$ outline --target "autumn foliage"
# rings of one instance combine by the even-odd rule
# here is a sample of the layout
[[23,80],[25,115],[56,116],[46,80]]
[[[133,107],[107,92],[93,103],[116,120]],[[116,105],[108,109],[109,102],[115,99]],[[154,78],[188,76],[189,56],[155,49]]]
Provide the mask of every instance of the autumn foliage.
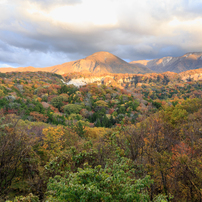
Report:
[[[114,201],[157,201],[201,201],[202,191],[202,148],[202,80],[182,80],[187,75],[171,73],[135,75],[131,74],[111,74],[99,83],[90,83],[81,87],[72,85],[66,85],[61,81],[61,76],[43,71],[39,74],[29,72],[17,73],[0,74],[0,197],[0,201],[69,201]],[[71,73],[62,77],[66,81],[75,78],[90,77],[90,75]]]

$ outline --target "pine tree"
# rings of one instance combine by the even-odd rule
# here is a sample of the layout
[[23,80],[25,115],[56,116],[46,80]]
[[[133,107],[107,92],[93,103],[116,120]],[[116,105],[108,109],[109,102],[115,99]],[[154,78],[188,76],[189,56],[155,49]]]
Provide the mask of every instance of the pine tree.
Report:
[[101,124],[100,119],[97,119],[96,124],[95,123],[96,127],[101,127]]
[[102,121],[102,127],[109,127],[109,120],[105,114],[104,117]]
[[76,127],[76,131],[77,133],[80,137],[84,137],[84,136],[86,132],[84,129],[84,127],[80,121],[78,121],[78,123]]

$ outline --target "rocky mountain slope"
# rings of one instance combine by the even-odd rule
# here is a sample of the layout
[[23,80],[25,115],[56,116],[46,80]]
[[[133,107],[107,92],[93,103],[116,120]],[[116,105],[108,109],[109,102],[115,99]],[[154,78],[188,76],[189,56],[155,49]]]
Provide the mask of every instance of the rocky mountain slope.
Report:
[[153,71],[143,65],[130,64],[126,62],[118,57],[108,52],[101,51],[103,52],[97,52],[83,59],[78,60],[69,62],[63,64],[50,67],[42,68],[27,67],[25,68],[0,68],[0,72],[4,72],[19,71],[23,72],[24,71],[32,71],[30,72],[39,71],[44,71],[56,73],[61,75],[67,73],[73,72],[94,73],[137,73],[149,73]]
[[99,85],[103,84],[109,86],[119,86],[119,88],[137,87],[139,86],[156,83],[156,84],[163,85],[181,83],[198,81],[202,81],[202,67],[201,69],[191,70],[179,73],[170,72],[158,73],[136,74],[95,74],[75,73],[66,74],[62,75],[64,80],[63,81],[66,85],[72,84],[78,87],[86,85],[86,84],[95,83]]
[[152,60],[142,60],[130,62],[130,64],[143,65],[144,65],[155,72],[164,72],[169,71],[178,73],[181,72],[189,70],[202,68],[202,52],[191,52],[193,53],[188,53],[180,57],[170,57],[170,56]]

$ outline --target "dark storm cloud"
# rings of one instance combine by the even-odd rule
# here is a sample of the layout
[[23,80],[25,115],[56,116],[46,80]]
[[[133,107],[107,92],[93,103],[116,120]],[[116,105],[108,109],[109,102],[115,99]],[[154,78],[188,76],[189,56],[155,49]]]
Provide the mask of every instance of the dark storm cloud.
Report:
[[[116,11],[117,23],[114,25],[96,25],[90,22],[85,24],[67,23],[54,20],[50,15],[50,10],[58,6],[79,5],[85,1],[66,0],[55,1],[51,0],[32,0],[28,1],[17,0],[13,3],[5,0],[4,4],[0,5],[0,66],[6,65],[17,66],[31,66],[41,67],[54,65],[83,58],[98,51],[108,51],[128,61],[143,59],[149,59],[158,58],[166,56],[179,56],[191,51],[201,51],[202,44],[201,40],[202,30],[202,14],[200,11],[202,7],[201,1],[192,1],[184,0],[174,1],[170,0],[164,1],[160,0],[150,1],[149,0],[135,1],[129,0],[125,1],[117,0],[112,3],[118,7],[111,7]],[[39,9],[30,13],[30,9]],[[89,10],[85,12],[91,12],[90,8]]]

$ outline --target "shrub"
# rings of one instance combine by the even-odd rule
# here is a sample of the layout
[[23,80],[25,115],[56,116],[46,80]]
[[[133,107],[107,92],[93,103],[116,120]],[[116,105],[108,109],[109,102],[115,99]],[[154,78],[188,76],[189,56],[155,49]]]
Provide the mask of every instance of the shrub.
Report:
[[79,168],[77,173],[67,173],[66,177],[57,176],[54,178],[50,178],[48,185],[48,200],[53,201],[96,201],[107,201],[105,202],[114,201],[149,201],[149,195],[147,191],[147,187],[152,183],[149,176],[142,179],[134,179],[134,169],[132,169],[131,162],[128,158],[122,158],[111,164],[112,165],[108,164],[105,168],[101,168],[101,166],[97,166],[94,168],[87,166],[83,169]]
[[85,107],[82,105],[73,104],[69,104],[65,106],[64,107],[64,112],[67,114],[73,114],[71,113],[78,114],[81,110],[82,109]]

